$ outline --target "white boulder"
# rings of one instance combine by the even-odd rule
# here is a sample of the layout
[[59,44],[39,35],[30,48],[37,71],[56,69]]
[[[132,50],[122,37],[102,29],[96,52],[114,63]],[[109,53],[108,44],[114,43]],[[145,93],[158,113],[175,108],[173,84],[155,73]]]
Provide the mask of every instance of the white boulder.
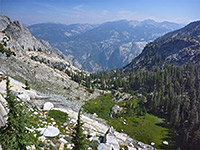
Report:
[[65,143],[64,144],[68,143],[64,138],[60,138],[58,141],[61,143]]
[[72,149],[72,144],[67,144],[67,149]]
[[59,150],[64,150],[64,143],[60,143],[62,144],[60,145]]
[[44,136],[40,136],[38,139],[39,141],[44,142],[45,142],[46,138]]
[[54,137],[58,135],[59,135],[60,132],[58,128],[52,126],[48,126],[44,132],[43,135],[46,137]]
[[24,94],[20,94],[16,96],[18,97],[16,98],[18,98],[23,101],[30,101],[30,97],[28,95]]
[[128,146],[127,145],[128,149],[129,150],[137,150],[137,148]]
[[[29,150],[36,150],[36,149],[35,145],[30,145],[32,146],[27,146],[26,149]],[[1,149],[0,148],[0,150],[1,150]]]
[[47,110],[47,111],[52,109],[53,107],[54,109],[54,104],[50,102],[46,102],[43,107],[43,110]]
[[115,149],[115,148],[112,144],[100,143],[97,148],[99,150],[117,150],[119,149]]
[[151,142],[152,147],[154,145],[156,144],[153,142]]
[[163,141],[163,144],[168,145],[168,142],[167,141]]
[[46,137],[54,137],[58,135],[59,135],[60,132],[58,128],[51,126],[46,127],[48,128],[38,128],[37,131],[38,131]]

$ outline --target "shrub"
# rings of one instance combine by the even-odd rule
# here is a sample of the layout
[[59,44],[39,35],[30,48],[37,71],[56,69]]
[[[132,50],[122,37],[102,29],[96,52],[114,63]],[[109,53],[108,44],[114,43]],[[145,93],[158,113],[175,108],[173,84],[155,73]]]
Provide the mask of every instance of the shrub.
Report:
[[26,90],[30,90],[30,87],[28,81],[26,79],[25,84],[26,87],[25,88]]
[[67,121],[68,117],[68,114],[58,110],[50,110],[48,114],[48,116],[55,119],[55,120],[63,123]]

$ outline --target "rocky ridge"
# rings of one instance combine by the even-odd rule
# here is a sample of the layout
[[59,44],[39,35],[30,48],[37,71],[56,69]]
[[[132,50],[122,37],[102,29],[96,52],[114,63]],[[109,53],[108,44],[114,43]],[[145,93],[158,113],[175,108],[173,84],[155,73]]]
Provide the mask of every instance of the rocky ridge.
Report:
[[39,40],[34,37],[29,31],[29,30],[22,25],[19,21],[12,21],[9,17],[2,15],[0,15],[0,43],[4,45],[7,48],[5,49],[9,49],[17,54],[17,55],[22,56],[28,51],[32,51],[41,52],[59,57],[65,60],[69,63],[73,65],[75,65],[79,68],[81,68],[81,65],[71,56],[63,55],[58,49],[52,48],[48,42],[43,40]]
[[136,58],[128,65],[123,69],[125,70],[129,70],[135,69],[133,70],[142,69],[149,69],[149,70],[157,66],[162,66],[168,64],[175,64],[180,66],[183,65],[191,63],[194,64],[199,64],[200,62],[199,55],[200,57],[200,21],[196,21],[189,24],[183,28],[167,34],[146,45],[142,53]]

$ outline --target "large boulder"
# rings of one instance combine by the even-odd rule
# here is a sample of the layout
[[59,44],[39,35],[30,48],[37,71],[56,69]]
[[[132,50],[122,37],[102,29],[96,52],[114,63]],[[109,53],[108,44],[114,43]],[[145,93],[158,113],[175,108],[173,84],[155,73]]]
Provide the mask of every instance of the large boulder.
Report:
[[23,101],[26,102],[26,101],[30,101],[30,97],[24,93],[22,94],[17,95],[17,99],[18,98]]
[[100,143],[97,148],[99,150],[115,150],[114,146],[111,144]]
[[98,150],[119,150],[120,148],[119,144],[116,137],[114,133],[114,131],[113,127],[110,127],[107,132],[106,132],[104,136],[103,143],[102,143],[98,146]]
[[58,136],[60,132],[58,128],[51,126],[46,127],[48,128],[38,128],[37,131],[38,131],[46,137],[54,137]]
[[122,113],[123,109],[123,108],[117,105],[114,105],[111,109],[110,117],[114,117],[115,116],[118,114]]
[[47,110],[47,111],[52,109],[53,107],[54,109],[54,104],[50,102],[46,102],[43,107],[43,110]]

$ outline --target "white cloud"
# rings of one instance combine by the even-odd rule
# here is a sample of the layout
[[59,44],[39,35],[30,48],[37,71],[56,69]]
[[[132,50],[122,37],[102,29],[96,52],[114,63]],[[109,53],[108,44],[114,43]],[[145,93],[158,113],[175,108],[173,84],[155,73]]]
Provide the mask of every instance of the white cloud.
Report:
[[83,6],[84,5],[79,5],[72,8],[75,10],[81,10],[81,9]]

